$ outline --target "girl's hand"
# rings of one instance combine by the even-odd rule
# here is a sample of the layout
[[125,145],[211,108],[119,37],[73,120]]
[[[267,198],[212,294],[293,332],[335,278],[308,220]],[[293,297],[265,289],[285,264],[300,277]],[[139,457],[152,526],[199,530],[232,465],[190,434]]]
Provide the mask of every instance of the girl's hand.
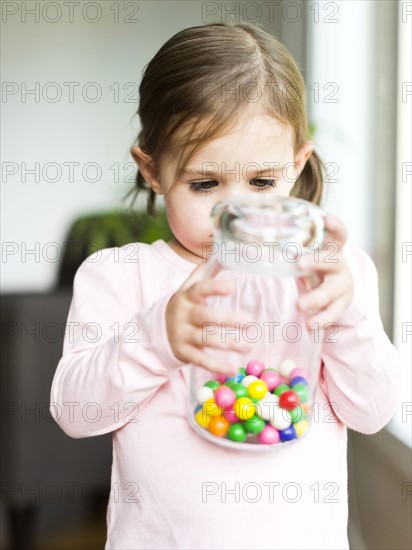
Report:
[[307,269],[315,272],[321,280],[320,284],[314,289],[300,296],[297,303],[300,310],[308,317],[307,321],[308,327],[318,322],[320,327],[324,327],[328,323],[335,323],[352,302],[354,285],[353,278],[341,250],[347,239],[347,233],[341,221],[334,216],[328,215],[325,219],[325,224],[330,236],[326,243],[326,248],[319,251],[319,256],[309,255],[298,262],[298,268]]
[[[236,289],[234,283],[229,280],[203,279],[206,263],[202,261],[194,270],[188,278],[170,300],[166,308],[166,329],[172,351],[177,358],[188,363],[193,363],[212,371],[230,376],[236,374],[237,370],[234,366],[221,363],[202,350],[206,347],[230,350],[238,352],[247,352],[251,345],[241,341],[237,342],[232,328],[241,329],[247,323],[252,321],[251,316],[245,312],[235,312],[231,313],[222,308],[211,308],[207,306],[206,297],[214,295],[229,295]],[[222,333],[226,328],[230,330],[222,337]],[[212,326],[208,323],[213,323],[213,330],[208,330]]]

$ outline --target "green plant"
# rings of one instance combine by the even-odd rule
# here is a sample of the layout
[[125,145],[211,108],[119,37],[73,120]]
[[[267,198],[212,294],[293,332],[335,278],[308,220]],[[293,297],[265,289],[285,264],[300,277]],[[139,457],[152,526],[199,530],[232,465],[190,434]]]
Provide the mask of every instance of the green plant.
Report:
[[84,216],[76,220],[72,226],[66,239],[64,248],[65,252],[59,274],[58,287],[72,285],[74,276],[78,268],[85,259],[96,251],[106,248],[117,247],[133,242],[151,243],[158,239],[169,240],[173,237],[164,210],[159,210],[155,219],[144,212],[131,212],[115,211]]

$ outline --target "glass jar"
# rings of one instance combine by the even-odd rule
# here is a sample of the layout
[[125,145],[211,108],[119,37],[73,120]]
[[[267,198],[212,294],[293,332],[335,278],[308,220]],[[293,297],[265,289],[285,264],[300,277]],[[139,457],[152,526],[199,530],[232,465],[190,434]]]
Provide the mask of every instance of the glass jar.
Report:
[[[207,306],[223,309],[235,315],[232,324],[204,323],[202,329],[205,351],[221,363],[230,364],[237,372],[231,377],[220,376],[192,363],[190,373],[190,389],[188,417],[190,424],[199,435],[216,444],[240,450],[266,451],[297,442],[309,432],[312,413],[311,409],[314,392],[319,376],[322,335],[317,327],[307,327],[307,320],[297,306],[298,295],[319,284],[316,274],[298,269],[299,260],[307,254],[316,254],[325,242],[326,234],[323,211],[312,203],[291,197],[238,196],[234,199],[221,201],[213,207],[211,214],[214,240],[203,249],[208,263],[205,276],[233,280],[236,289],[230,295],[207,297]],[[224,343],[231,339],[249,346],[248,351],[240,352],[208,346],[208,339],[213,337]],[[252,321],[245,324],[236,321],[236,313],[240,311],[248,312]]]

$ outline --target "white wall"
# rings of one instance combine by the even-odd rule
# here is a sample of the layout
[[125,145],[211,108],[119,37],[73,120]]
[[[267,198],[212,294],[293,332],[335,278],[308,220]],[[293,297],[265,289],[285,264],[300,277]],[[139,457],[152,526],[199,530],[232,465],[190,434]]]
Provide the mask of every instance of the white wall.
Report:
[[[202,24],[203,3],[198,1],[114,2],[81,2],[72,12],[61,2],[2,2],[2,44],[3,48],[2,159],[2,291],[45,291],[53,287],[57,273],[56,255],[62,251],[66,234],[74,218],[84,213],[113,209],[124,206],[121,199],[133,184],[123,182],[131,167],[123,168],[125,163],[132,162],[128,149],[137,135],[137,121],[130,121],[137,107],[137,89],[143,68],[166,40],[185,27]],[[84,96],[88,91],[92,100],[96,89],[101,90],[101,100],[89,103]],[[35,169],[35,163],[39,163],[40,177],[24,172],[24,165],[29,170]],[[119,163],[120,181],[114,182],[113,163]],[[69,162],[81,164],[73,168],[75,180],[69,181]],[[114,101],[114,91],[110,89],[116,82],[120,91],[118,102]],[[71,103],[68,82],[77,82]],[[38,82],[39,98],[26,92],[34,89]],[[24,12],[24,4],[31,9],[38,7],[34,15]],[[115,13],[109,6],[118,6],[119,22],[115,22]],[[89,163],[97,163],[101,172],[101,178]],[[56,5],[61,6],[60,20],[50,23],[59,16]],[[85,179],[81,173],[85,166],[89,166]],[[61,98],[55,102],[56,91],[61,91]],[[81,9],[85,4],[90,6],[83,14]],[[36,254],[27,254],[26,250],[37,250]],[[128,89],[122,89],[126,83],[133,83]],[[132,93],[132,102],[124,101]],[[57,163],[57,169],[47,163]],[[135,21],[125,22],[127,16]]]

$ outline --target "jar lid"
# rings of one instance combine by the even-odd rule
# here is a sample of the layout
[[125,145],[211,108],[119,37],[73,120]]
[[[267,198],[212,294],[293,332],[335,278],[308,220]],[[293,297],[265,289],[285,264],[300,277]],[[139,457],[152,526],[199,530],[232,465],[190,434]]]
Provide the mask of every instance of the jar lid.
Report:
[[216,203],[211,211],[214,239],[218,252],[220,265],[232,269],[272,276],[303,275],[297,268],[297,263],[302,256],[323,245],[327,234],[324,221],[326,213],[317,206],[307,201],[291,197],[269,196],[239,195]]
[[324,222],[325,212],[317,206],[307,201],[291,197],[273,196],[269,197],[239,196],[235,198],[220,201],[214,205],[211,214],[214,226],[214,234],[220,241],[251,242],[259,244],[270,243],[281,248],[290,243],[294,243],[300,247],[303,253],[309,248],[317,244],[320,246],[324,240],[326,231]]

